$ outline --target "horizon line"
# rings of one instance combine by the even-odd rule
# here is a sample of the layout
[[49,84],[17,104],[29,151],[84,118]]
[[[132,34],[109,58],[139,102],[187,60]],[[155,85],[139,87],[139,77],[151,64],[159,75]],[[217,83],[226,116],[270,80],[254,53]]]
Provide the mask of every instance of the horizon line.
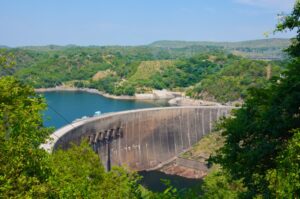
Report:
[[281,37],[275,37],[273,38],[253,39],[246,40],[232,41],[223,41],[203,40],[175,40],[171,39],[171,40],[166,39],[156,40],[151,42],[147,44],[126,44],[128,45],[122,44],[91,44],[87,45],[75,44],[50,44],[52,43],[47,44],[43,44],[39,45],[40,44],[34,45],[36,44],[30,45],[22,45],[14,46],[4,45],[0,44],[0,48],[17,48],[36,47],[45,47],[49,46],[64,47],[72,46],[81,47],[136,47],[149,46],[154,43],[159,42],[188,42],[186,43],[193,42],[197,42],[201,43],[202,42],[221,43],[230,43],[249,42],[253,41],[272,40],[289,40],[293,38]]

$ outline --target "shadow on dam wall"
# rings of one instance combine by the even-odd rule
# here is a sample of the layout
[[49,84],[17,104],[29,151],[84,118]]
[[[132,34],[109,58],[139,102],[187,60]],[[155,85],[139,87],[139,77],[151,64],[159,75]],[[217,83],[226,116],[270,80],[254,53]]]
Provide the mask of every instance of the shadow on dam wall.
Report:
[[91,118],[73,123],[57,130],[51,136],[53,139],[49,142],[41,146],[49,151],[55,150],[60,147],[65,150],[69,147],[71,142],[78,144],[83,138],[86,138],[95,151],[99,154],[105,166],[109,169],[111,165],[122,165],[134,170],[147,170],[159,167],[173,159],[179,154],[187,150],[204,136],[213,130],[214,124],[220,117],[227,116],[233,108],[224,106],[206,106],[201,107],[172,107],[144,109],[113,113]]

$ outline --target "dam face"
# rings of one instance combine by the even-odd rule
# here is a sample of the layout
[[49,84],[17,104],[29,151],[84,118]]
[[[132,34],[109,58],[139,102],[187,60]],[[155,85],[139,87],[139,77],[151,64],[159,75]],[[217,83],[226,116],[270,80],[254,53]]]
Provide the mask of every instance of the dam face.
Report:
[[99,154],[101,159],[105,166],[109,169],[111,165],[122,165],[134,170],[145,170],[152,169],[161,165],[175,157],[179,154],[189,149],[205,135],[214,130],[214,124],[220,117],[227,116],[233,108],[231,107],[215,106],[217,107],[174,107],[145,109],[113,113],[91,118],[70,124],[58,130],[51,135],[52,140],[42,146],[44,148],[49,151],[55,150],[59,148],[67,149],[72,142],[78,144],[82,139],[87,138],[94,151]]

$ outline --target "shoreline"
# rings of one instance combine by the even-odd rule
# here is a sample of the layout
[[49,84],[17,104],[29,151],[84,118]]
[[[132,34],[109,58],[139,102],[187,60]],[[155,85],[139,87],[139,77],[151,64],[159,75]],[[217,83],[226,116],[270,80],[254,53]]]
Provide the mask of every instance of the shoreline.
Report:
[[102,96],[110,99],[123,100],[136,100],[140,101],[155,100],[167,100],[169,105],[174,106],[222,106],[222,104],[215,102],[208,101],[202,100],[192,99],[184,96],[184,94],[179,92],[175,92],[164,90],[153,90],[152,93],[135,94],[134,96],[126,96],[124,95],[118,96],[105,93],[96,89],[88,88],[80,88],[72,87],[60,86],[56,86],[58,87],[46,88],[41,88],[35,89],[35,92],[41,93],[48,92],[66,91],[75,92],[77,91],[84,92],[101,95]]
[[136,94],[133,96],[129,96],[123,95],[119,96],[113,95],[99,91],[100,90],[89,88],[78,88],[74,87],[56,86],[58,87],[46,88],[41,88],[35,89],[35,92],[43,93],[46,92],[66,91],[75,92],[73,91],[89,92],[87,93],[97,94],[111,99],[126,100],[169,100],[179,96],[182,96],[182,93],[178,93],[165,90],[153,90],[153,93]]
[[113,99],[135,100],[135,97],[133,96],[116,96],[105,93],[100,91],[96,89],[89,88],[85,88],[67,87],[63,87],[59,86],[61,87],[43,88],[34,89],[36,93],[37,92],[39,93],[52,92],[63,91],[72,92],[81,91],[79,92],[84,92],[101,95],[102,96]]

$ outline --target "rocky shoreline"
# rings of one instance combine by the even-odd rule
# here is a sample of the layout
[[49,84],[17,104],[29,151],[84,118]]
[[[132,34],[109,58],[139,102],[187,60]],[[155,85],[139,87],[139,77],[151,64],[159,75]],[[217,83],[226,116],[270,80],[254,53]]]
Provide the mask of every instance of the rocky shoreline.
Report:
[[171,99],[182,95],[181,93],[168,91],[166,90],[153,90],[152,93],[136,94],[133,96],[128,96],[124,95],[120,96],[113,95],[102,92],[96,89],[86,88],[67,87],[65,86],[56,86],[58,87],[48,88],[43,88],[35,89],[36,92],[46,92],[65,91],[80,91],[97,94],[101,95],[105,97],[113,99],[130,100],[150,100],[167,99]]
[[65,91],[69,91],[71,92],[78,91],[91,93],[101,95],[108,98],[115,99],[122,99],[129,100],[127,99],[135,100],[135,97],[133,96],[116,96],[105,93],[98,90],[97,89],[85,88],[68,87],[62,86],[56,86],[58,87],[48,88],[41,88],[35,89],[35,92],[41,92],[39,93],[48,92]]
[[167,174],[172,175],[182,176],[183,177],[193,179],[201,179],[203,178],[208,174],[209,170],[209,169],[205,163],[196,160],[181,158],[182,157],[177,157],[176,159],[169,163],[165,165],[158,169],[160,171]]
[[168,100],[168,104],[172,106],[222,106],[220,103],[201,100],[192,99],[184,96],[184,94],[180,92],[175,92],[164,90],[153,90],[152,93],[135,94],[134,96],[124,96],[126,95],[119,96],[113,95],[106,93],[100,91],[96,89],[86,88],[81,88],[62,86],[56,86],[58,87],[46,88],[39,88],[34,90],[37,92],[45,92],[66,91],[79,91],[91,93],[100,95],[106,97],[106,98],[124,100]]

